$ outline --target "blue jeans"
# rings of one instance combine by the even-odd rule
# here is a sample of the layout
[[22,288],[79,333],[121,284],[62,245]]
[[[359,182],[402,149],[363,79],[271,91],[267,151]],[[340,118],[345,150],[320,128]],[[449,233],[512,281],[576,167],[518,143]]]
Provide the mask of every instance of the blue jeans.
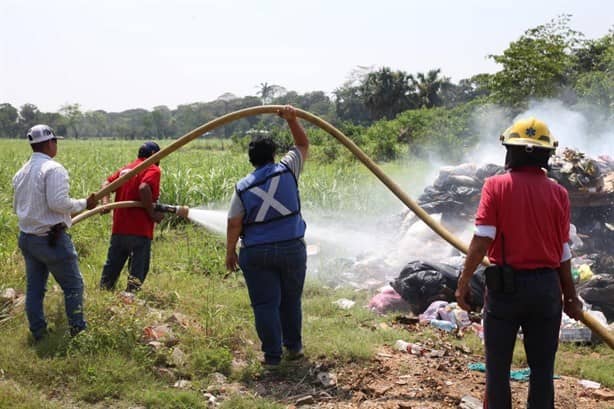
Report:
[[532,409],[554,409],[554,385],[553,381],[555,356],[558,346],[558,338],[562,312],[561,290],[558,274],[554,269],[545,271],[517,274],[515,278],[516,291],[512,294],[488,291],[486,298],[484,326],[486,357],[486,400],[488,409],[512,409],[509,375],[514,347],[519,327],[522,328],[525,350],[530,371],[530,379],[527,408]]
[[130,235],[112,234],[108,251],[107,259],[103,268],[100,284],[100,287],[104,289],[113,289],[129,256],[130,258],[127,291],[133,291],[138,290],[144,281],[148,273],[150,264],[151,245],[151,241],[148,237],[142,236]]
[[301,239],[244,248],[240,249],[239,263],[244,275],[254,313],[256,330],[261,341],[266,363],[275,364],[280,362],[282,354],[282,344],[290,351],[298,352],[302,347],[302,314],[301,299],[306,273],[306,247]]
[[48,278],[50,272],[63,290],[64,294],[65,307],[68,323],[73,333],[85,329],[86,325],[83,313],[83,281],[78,264],[77,254],[70,237],[66,232],[62,230],[54,247],[49,246],[47,238],[21,232],[18,243],[25,260],[27,282],[26,299],[26,312],[31,332],[36,340],[46,333],[47,323],[45,318],[43,302]]

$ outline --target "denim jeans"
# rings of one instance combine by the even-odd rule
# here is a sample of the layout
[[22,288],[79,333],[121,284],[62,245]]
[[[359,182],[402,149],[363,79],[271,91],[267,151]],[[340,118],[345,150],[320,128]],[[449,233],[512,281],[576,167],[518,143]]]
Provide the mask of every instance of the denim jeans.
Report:
[[240,249],[239,263],[244,275],[254,313],[256,330],[261,341],[266,363],[275,364],[280,362],[282,353],[282,344],[290,351],[298,352],[302,347],[302,314],[301,299],[306,272],[306,248],[303,240],[292,240],[272,244],[260,245]]
[[35,338],[39,338],[46,332],[47,324],[45,317],[43,302],[49,273],[51,273],[62,289],[64,294],[65,308],[69,326],[74,333],[86,328],[83,312],[83,281],[78,264],[77,254],[70,237],[66,232],[62,230],[54,247],[49,246],[47,238],[21,232],[18,243],[25,260],[27,282],[26,297],[26,313],[29,323],[30,330]]
[[512,294],[488,291],[486,298],[484,326],[486,357],[486,409],[512,409],[509,375],[514,347],[519,327],[522,328],[525,350],[530,371],[530,379],[527,408],[532,409],[554,409],[554,385],[553,381],[555,356],[558,346],[558,338],[562,312],[561,290],[558,274],[555,270],[545,270],[540,272],[517,274],[515,278],[516,291]]
[[103,268],[100,284],[100,287],[104,289],[113,289],[129,256],[130,258],[127,291],[131,291],[138,290],[144,281],[148,273],[150,264],[151,245],[151,241],[148,237],[142,236],[130,235],[112,234],[108,251],[107,259]]

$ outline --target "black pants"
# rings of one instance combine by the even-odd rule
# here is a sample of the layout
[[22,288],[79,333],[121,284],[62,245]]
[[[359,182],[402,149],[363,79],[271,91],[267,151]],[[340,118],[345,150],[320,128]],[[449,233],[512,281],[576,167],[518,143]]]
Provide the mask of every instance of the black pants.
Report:
[[561,292],[558,275],[555,270],[544,269],[533,272],[519,272],[515,278],[516,290],[512,295],[489,291],[486,296],[484,326],[486,357],[486,409],[512,409],[509,375],[514,347],[519,327],[522,328],[525,350],[529,367],[531,372],[527,408],[532,409],[554,409],[554,385],[553,381],[555,356],[557,349],[562,309]]

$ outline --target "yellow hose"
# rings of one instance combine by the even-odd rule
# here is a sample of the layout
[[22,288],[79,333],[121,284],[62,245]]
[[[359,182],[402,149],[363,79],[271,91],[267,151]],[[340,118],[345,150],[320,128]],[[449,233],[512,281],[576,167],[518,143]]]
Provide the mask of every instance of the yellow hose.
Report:
[[79,214],[72,219],[72,226],[78,223],[81,221],[101,212],[118,208],[139,207],[143,207],[142,202],[138,201],[121,201],[119,202],[114,202],[99,206],[95,208]]
[[[312,114],[300,109],[296,109],[297,116],[313,124],[326,131],[334,137],[357,157],[379,180],[426,224],[441,237],[453,246],[464,253],[468,254],[468,247],[451,233],[436,221],[404,192],[395,182],[352,141],[331,124]],[[215,119],[195,129],[176,140],[166,147],[145,160],[137,166],[100,190],[95,195],[98,200],[114,191],[133,176],[150,165],[159,161],[171,153],[207,132],[234,121],[250,116],[265,114],[275,114],[284,107],[280,105],[263,105],[236,111]],[[598,335],[614,350],[614,336],[602,325],[589,314],[584,312],[582,322]],[[490,264],[486,258],[481,262],[486,265]]]

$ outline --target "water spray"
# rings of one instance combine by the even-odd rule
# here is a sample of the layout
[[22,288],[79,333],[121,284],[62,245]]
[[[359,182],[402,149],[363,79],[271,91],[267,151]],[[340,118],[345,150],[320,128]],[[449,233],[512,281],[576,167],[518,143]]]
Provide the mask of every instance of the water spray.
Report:
[[[468,246],[437,222],[413,200],[374,162],[352,141],[339,130],[329,123],[318,117],[301,109],[295,108],[297,117],[311,123],[327,132],[338,140],[342,144],[374,174],[380,181],[427,225],[441,237],[453,246],[464,253],[468,254]],[[151,165],[158,162],[162,159],[186,144],[212,130],[229,123],[246,117],[264,114],[276,114],[284,107],[281,105],[265,105],[247,108],[226,114],[194,129],[151,156],[132,169],[121,176],[113,182],[106,185],[94,195],[96,199],[100,200],[118,188],[134,176]],[[614,350],[614,335],[604,326],[589,314],[584,311],[581,321],[604,340]],[[490,265],[488,259],[484,258],[481,264]]]

